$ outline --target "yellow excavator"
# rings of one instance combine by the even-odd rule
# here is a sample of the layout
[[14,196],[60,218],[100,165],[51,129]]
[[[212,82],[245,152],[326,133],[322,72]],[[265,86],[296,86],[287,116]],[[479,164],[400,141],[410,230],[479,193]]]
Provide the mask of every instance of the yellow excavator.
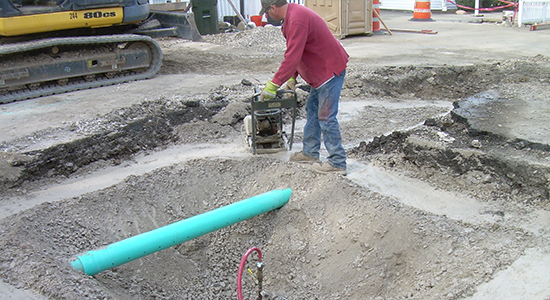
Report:
[[156,74],[162,63],[162,50],[153,37],[170,36],[177,36],[194,40],[200,39],[192,14],[150,10],[148,0],[0,0],[0,103],[5,103],[43,96],[149,78]]

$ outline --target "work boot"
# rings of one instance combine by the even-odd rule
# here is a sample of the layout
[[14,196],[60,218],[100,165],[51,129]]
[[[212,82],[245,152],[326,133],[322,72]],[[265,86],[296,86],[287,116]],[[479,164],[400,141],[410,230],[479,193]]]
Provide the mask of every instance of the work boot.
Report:
[[343,175],[347,175],[347,173],[346,169],[338,168],[334,167],[327,161],[326,161],[322,164],[318,163],[314,163],[311,167],[314,172],[326,174],[331,173],[339,174]]
[[315,158],[309,157],[305,155],[300,151],[301,152],[298,152],[292,153],[289,159],[289,161],[301,163],[306,163],[310,164],[315,163],[320,163],[320,160]]

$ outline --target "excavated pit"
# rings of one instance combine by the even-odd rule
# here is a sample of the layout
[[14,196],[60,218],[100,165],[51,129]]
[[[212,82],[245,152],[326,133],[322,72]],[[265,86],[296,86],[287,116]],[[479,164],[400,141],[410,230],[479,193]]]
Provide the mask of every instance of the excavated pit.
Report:
[[[265,299],[461,299],[475,295],[479,287],[510,267],[533,248],[548,262],[550,153],[546,143],[483,130],[455,110],[487,90],[503,99],[531,100],[550,88],[549,58],[538,57],[469,66],[446,66],[370,67],[351,61],[342,95],[340,123],[349,159],[349,176],[315,174],[306,166],[288,162],[286,154],[252,156],[241,138],[241,124],[249,109],[252,77],[230,86],[217,86],[208,93],[155,98],[87,120],[35,132],[20,139],[2,143],[2,212],[0,223],[0,280],[15,287],[43,295],[47,299],[236,299],[237,271],[241,257],[250,247],[258,247],[263,251]],[[293,189],[289,203],[278,209],[89,277],[73,269],[70,264],[77,256],[129,237],[275,189]],[[164,75],[184,72],[176,62],[183,61],[201,72],[215,65],[219,56],[198,55],[196,62],[184,52],[171,51],[168,42]],[[69,181],[104,182],[102,186],[74,196],[56,195],[55,186]],[[131,173],[120,180],[94,175],[101,170],[111,172],[134,168],[148,157],[163,162],[149,170]],[[254,278],[245,270],[243,288],[246,300],[255,298]],[[299,122],[303,122],[307,85],[299,91]],[[232,74],[244,67],[233,61],[227,69],[214,69],[211,74]],[[262,59],[261,65],[276,64],[280,57]],[[302,135],[299,127],[295,140],[298,151]],[[255,61],[255,56],[236,54],[242,59]],[[251,256],[247,265],[254,271],[255,256]],[[8,205],[15,198],[22,206]],[[24,206],[27,199],[37,205]]]
[[[264,289],[270,293],[290,299],[360,298],[366,295],[370,298],[399,299],[410,297],[428,299],[438,295],[471,295],[477,285],[494,273],[510,264],[521,255],[524,246],[535,243],[535,237],[526,231],[493,224],[469,224],[424,212],[407,206],[357,185],[344,177],[315,174],[301,166],[263,157],[249,157],[240,159],[193,160],[154,171],[143,176],[131,176],[120,183],[100,191],[53,203],[46,203],[2,220],[2,260],[0,265],[4,278],[13,285],[38,291],[54,299],[137,299],[235,299],[237,272],[240,258],[248,248],[256,246],[262,250],[264,257]],[[69,264],[79,254],[270,190],[290,187],[293,191],[290,202],[280,209],[231,226],[90,277],[75,271]],[[244,288],[249,298],[255,289],[252,278],[246,272]],[[253,256],[249,267],[255,271]]]

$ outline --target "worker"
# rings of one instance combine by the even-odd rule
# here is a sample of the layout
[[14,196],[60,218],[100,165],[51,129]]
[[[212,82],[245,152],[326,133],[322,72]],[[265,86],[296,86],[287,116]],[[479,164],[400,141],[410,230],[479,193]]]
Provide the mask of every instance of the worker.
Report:
[[[262,7],[259,15],[265,14],[275,21],[281,22],[283,35],[286,40],[286,52],[279,68],[272,79],[267,82],[261,96],[265,99],[274,98],[280,86],[285,85],[290,88],[295,88],[297,75],[300,75],[311,87],[306,103],[307,121],[304,129],[303,150],[292,154],[290,160],[295,162],[312,163],[311,168],[318,173],[335,173],[346,175],[346,155],[337,118],[339,100],[348,62],[349,56],[341,44],[334,36],[323,19],[312,10],[299,4],[289,3],[285,0],[261,0]],[[320,160],[321,137],[329,155],[323,164]]]

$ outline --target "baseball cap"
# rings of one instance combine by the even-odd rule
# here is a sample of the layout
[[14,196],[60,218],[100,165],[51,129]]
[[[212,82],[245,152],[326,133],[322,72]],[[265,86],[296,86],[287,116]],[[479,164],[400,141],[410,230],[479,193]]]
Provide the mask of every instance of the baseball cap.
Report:
[[266,11],[267,11],[270,6],[278,2],[278,0],[261,0],[262,7],[259,13],[260,16],[263,16]]

